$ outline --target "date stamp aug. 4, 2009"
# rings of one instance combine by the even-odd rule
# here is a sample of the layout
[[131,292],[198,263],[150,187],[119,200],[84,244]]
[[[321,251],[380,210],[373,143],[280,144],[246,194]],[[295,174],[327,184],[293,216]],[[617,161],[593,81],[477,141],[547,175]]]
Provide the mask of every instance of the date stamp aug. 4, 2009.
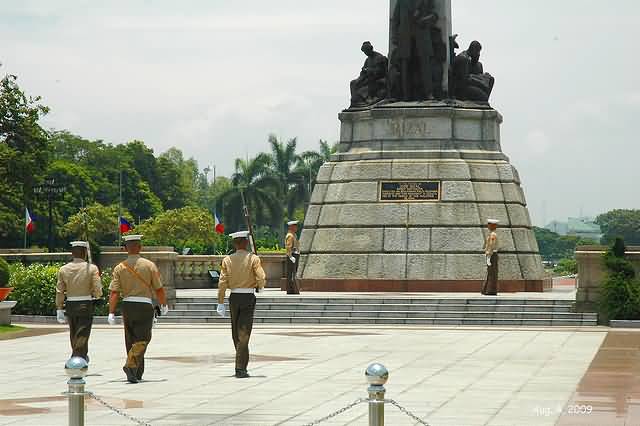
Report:
[[549,407],[544,407],[536,406],[534,410],[536,416],[547,417],[554,415],[562,414],[571,415],[588,415],[593,412],[593,408],[591,405],[579,404],[570,404],[565,406]]

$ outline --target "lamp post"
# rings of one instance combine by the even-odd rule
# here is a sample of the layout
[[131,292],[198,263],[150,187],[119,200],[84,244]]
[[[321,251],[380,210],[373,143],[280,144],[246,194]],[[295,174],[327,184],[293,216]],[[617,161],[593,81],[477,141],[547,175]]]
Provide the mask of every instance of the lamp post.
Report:
[[66,191],[66,186],[56,183],[55,178],[51,177],[45,179],[44,184],[33,186],[33,193],[38,197],[46,199],[48,204],[48,231],[47,244],[49,253],[53,252],[53,201],[64,199],[64,194]]

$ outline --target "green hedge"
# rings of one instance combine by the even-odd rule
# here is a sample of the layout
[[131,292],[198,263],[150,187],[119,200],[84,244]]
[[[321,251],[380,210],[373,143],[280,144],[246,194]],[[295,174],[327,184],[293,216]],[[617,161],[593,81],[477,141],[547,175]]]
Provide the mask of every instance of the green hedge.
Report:
[[[11,274],[10,285],[14,290],[9,296],[8,300],[13,300],[18,302],[12,311],[14,314],[29,315],[55,315],[56,308],[55,303],[57,276],[58,271],[61,265],[57,264],[33,264],[26,266],[18,263],[10,265]],[[103,270],[101,276],[103,288],[103,299],[108,297],[108,288],[111,281],[111,269]],[[95,315],[105,315],[109,312],[106,303],[96,307]]]
[[624,243],[621,239],[617,239],[615,243],[605,255],[603,261],[606,268],[606,277],[601,287],[600,294],[600,310],[605,320],[636,320],[640,319],[640,280],[636,278],[636,275],[632,264],[624,257],[625,251]]

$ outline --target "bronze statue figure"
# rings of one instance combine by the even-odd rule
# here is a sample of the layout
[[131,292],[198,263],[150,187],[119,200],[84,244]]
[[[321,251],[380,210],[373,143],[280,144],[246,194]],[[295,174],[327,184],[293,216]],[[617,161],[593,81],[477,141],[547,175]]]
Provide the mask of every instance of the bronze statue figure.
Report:
[[435,12],[433,0],[398,0],[392,14],[391,25],[391,39],[392,49],[391,58],[390,81],[391,97],[400,100],[409,101],[433,99],[434,95],[441,96],[442,74],[442,64],[446,59],[446,47],[441,39],[442,35],[436,24],[439,18]]
[[467,50],[457,55],[454,61],[453,68],[453,73],[456,98],[460,100],[480,102],[488,102],[490,96],[495,82],[494,78],[488,73],[484,72],[482,64],[479,60],[482,47],[478,41],[473,41]]
[[363,66],[359,77],[351,82],[350,86],[351,90],[351,107],[361,107],[375,104],[387,97],[387,83],[388,59],[383,55],[375,51],[373,46],[369,41],[365,41],[361,48],[362,52],[367,56]]

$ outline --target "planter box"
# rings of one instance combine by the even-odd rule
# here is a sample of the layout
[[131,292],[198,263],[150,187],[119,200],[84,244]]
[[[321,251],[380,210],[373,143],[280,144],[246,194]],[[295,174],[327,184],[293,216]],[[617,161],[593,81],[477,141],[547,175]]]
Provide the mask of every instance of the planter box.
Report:
[[4,288],[0,288],[0,302],[4,301],[12,291],[14,289],[11,287],[2,287]]
[[11,325],[11,309],[18,303],[15,301],[2,301],[0,304],[0,325]]

